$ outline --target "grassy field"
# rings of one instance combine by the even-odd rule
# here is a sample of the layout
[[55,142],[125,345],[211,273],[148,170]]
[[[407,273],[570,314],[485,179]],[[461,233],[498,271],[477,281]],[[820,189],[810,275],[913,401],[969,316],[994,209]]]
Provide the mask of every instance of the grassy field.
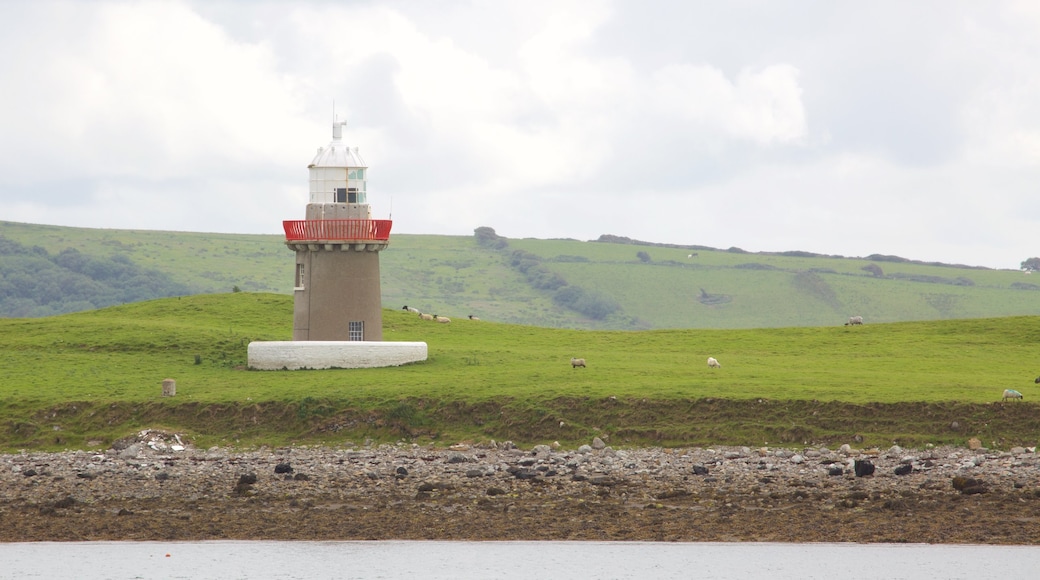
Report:
[[[989,445],[1035,445],[1040,422],[1036,407],[1040,317],[1014,317],[839,326],[717,330],[594,331],[546,328],[459,319],[448,325],[432,324],[395,309],[384,311],[384,340],[428,342],[430,360],[400,368],[266,372],[245,370],[247,346],[253,340],[290,340],[293,302],[287,295],[243,292],[164,299],[48,318],[0,320],[0,346],[6,358],[0,370],[0,450],[103,447],[142,428],[174,429],[203,445],[309,444],[399,440],[448,444],[460,441],[513,440],[519,443],[584,443],[599,435],[615,445],[842,444],[861,436],[864,445],[963,443],[975,435]],[[1019,389],[1026,402],[999,403],[1003,388]],[[162,379],[177,380],[177,397],[160,398]],[[570,356],[586,357],[589,368],[571,369]],[[716,356],[723,368],[707,369],[706,357]]]
[[[428,312],[463,318],[472,313],[486,320],[540,327],[605,330],[672,329],[690,328],[715,329],[839,326],[851,315],[862,315],[869,323],[1040,315],[1040,279],[1015,271],[820,256],[806,257],[718,250],[696,250],[570,240],[509,239],[507,248],[498,251],[479,246],[473,236],[392,235],[390,247],[380,254],[384,307],[395,310],[406,304]],[[53,255],[69,247],[94,256],[122,255],[140,266],[160,270],[199,293],[226,293],[237,287],[247,292],[291,293],[293,256],[279,235],[249,235],[72,228],[0,222],[0,235],[28,246],[40,245]],[[561,276],[570,285],[604,294],[620,306],[620,312],[596,321],[555,304],[552,291],[533,288],[522,273],[509,266],[510,253],[519,249],[539,258],[541,267]],[[636,257],[640,251],[648,253],[649,263]],[[863,269],[876,267],[881,276]]]

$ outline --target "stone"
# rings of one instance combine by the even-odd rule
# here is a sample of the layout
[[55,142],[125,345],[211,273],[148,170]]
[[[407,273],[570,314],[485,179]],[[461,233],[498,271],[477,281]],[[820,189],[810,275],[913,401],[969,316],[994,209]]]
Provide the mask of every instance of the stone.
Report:
[[871,461],[867,460],[856,460],[854,463],[854,470],[856,477],[863,477],[873,475],[875,467]]

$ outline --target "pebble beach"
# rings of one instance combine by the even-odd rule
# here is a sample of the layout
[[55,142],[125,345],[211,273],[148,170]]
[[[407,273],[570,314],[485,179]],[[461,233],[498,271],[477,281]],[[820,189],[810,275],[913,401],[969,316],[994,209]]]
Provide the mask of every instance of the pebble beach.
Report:
[[146,430],[103,451],[0,454],[0,541],[172,540],[253,539],[288,540],[584,540],[947,543],[1040,545],[1040,459],[1033,449],[989,450],[975,442],[971,447],[860,449],[853,446],[784,448],[746,447],[614,449],[598,439],[572,450],[549,444],[520,449],[508,441],[437,447],[410,444],[268,448],[247,451],[219,448],[197,449],[174,434]]

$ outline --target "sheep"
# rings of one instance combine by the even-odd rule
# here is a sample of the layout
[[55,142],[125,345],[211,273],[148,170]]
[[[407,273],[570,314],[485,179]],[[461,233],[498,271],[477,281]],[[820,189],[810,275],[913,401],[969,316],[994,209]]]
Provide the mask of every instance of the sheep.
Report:
[[855,325],[863,325],[863,316],[851,316],[844,326]]
[[432,319],[439,323],[442,323],[446,324],[451,322],[451,318],[441,316],[434,314]]
[[430,321],[434,320],[434,316],[429,314],[419,313],[419,317],[423,320]]
[[586,368],[586,362],[584,358],[573,358],[573,356],[570,360],[571,366],[572,364],[572,369],[578,367]]
[[721,365],[718,360],[717,360],[713,357],[708,357],[707,362],[708,367],[711,368],[721,368]]
[[1002,400],[1006,402],[1009,398],[1014,399],[1023,400],[1023,395],[1019,391],[1011,389],[1006,389],[1003,391]]
[[468,318],[471,320],[480,320],[480,318],[476,316],[471,314],[472,315],[468,315]]
[[412,313],[418,314],[422,313],[416,308],[412,307],[406,305],[402,307],[402,309]]
[[1038,376],[1034,381],[1034,383],[1039,384],[1040,384],[1040,376]]

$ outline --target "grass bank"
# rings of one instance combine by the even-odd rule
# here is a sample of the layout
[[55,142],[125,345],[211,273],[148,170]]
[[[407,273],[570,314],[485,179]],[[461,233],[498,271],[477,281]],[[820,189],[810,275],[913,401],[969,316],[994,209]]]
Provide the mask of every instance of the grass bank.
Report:
[[[990,446],[1035,445],[1040,419],[1035,399],[1040,317],[1018,317],[825,327],[720,330],[588,331],[531,327],[462,319],[449,325],[431,324],[396,309],[384,312],[384,339],[428,342],[430,359],[400,368],[266,372],[245,370],[247,344],[254,340],[287,340],[291,335],[292,297],[274,294],[237,293],[165,299],[49,318],[0,320],[0,346],[6,357],[0,372],[0,450],[103,447],[142,428],[172,429],[201,445],[335,444],[401,440],[449,444],[461,441],[512,440],[520,444],[548,443],[581,444],[598,435],[614,445],[784,445],[857,443],[880,446],[961,443],[974,436]],[[160,398],[163,378],[177,380],[177,397]],[[999,402],[1005,387],[1025,393],[1025,402]],[[571,369],[570,356],[586,357],[589,368]],[[708,355],[721,360],[722,369],[706,368]]]

